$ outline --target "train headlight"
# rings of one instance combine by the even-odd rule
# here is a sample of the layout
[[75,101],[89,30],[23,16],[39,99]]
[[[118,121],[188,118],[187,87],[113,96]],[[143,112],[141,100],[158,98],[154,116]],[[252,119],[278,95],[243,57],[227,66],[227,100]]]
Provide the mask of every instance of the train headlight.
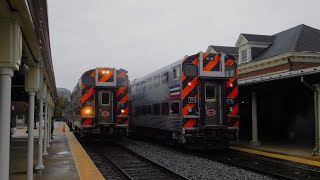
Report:
[[87,106],[83,108],[81,112],[81,116],[93,116],[94,114],[93,106]]
[[104,70],[100,73],[105,74],[109,74],[111,72],[108,70]]
[[124,113],[126,111],[123,109],[121,109],[121,113]]
[[192,86],[192,83],[190,82],[188,82],[188,86]]
[[91,113],[91,109],[86,109],[85,112],[86,114],[90,114]]
[[233,87],[233,84],[231,83],[229,83],[229,87]]

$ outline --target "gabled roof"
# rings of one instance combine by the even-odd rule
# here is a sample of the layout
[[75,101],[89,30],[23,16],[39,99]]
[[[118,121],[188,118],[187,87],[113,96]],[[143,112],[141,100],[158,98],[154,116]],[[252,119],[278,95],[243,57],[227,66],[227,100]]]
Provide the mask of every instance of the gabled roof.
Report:
[[276,36],[263,35],[251,34],[242,34],[244,37],[245,38],[250,42],[259,42],[268,43],[272,44],[276,38]]
[[313,52],[320,52],[320,30],[302,24],[273,35],[275,37],[276,37],[272,45],[271,45],[260,55],[255,59],[252,59],[255,61],[272,57],[278,55],[290,52],[306,52],[304,51]]
[[238,54],[238,47],[222,46],[217,46],[211,45],[208,47],[210,47],[216,51],[218,53],[222,53],[231,54],[233,55]]

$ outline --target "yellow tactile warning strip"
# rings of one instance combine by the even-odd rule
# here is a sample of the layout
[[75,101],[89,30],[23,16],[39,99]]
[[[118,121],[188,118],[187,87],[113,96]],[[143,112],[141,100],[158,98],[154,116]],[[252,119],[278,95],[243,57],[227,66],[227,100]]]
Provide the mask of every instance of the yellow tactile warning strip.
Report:
[[68,140],[73,157],[75,162],[80,179],[83,180],[91,179],[98,180],[103,180],[105,179],[102,175],[89,156],[86,152],[73,134],[73,133],[69,131],[69,129],[67,125],[65,125],[65,133]]
[[278,154],[271,153],[257,150],[250,149],[238,147],[233,146],[229,146],[230,149],[236,150],[248,153],[255,154],[263,156],[285,160],[300,163],[315,166],[320,167],[320,162],[318,161],[311,160],[297,157],[290,156]]

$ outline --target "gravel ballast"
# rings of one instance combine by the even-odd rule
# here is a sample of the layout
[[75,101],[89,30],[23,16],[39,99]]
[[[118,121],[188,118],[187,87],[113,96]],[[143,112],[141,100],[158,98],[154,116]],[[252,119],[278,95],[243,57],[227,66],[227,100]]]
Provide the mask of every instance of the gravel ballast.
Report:
[[193,179],[255,179],[253,180],[262,179],[274,179],[269,177],[245,170],[223,164],[207,159],[190,154],[186,153],[179,152],[171,148],[147,142],[140,141],[136,141],[129,139],[124,139],[120,143],[129,149],[151,160],[188,178]]

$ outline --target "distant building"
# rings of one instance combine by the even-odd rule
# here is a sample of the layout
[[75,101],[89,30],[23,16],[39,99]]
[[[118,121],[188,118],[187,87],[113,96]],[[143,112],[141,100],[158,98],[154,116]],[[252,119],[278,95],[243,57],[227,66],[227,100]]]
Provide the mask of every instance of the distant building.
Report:
[[320,110],[316,108],[320,105],[320,85],[320,30],[303,24],[299,25],[272,35],[249,34],[245,33],[240,34],[234,47],[214,46],[209,46],[207,52],[221,53],[220,52],[233,54],[236,48],[238,52],[239,94],[240,129],[239,134],[240,139],[245,140],[250,140],[252,144],[258,145],[262,142],[281,142],[301,144],[311,145],[315,145],[314,154],[320,154],[320,138],[315,136],[320,133],[320,129],[315,127],[320,121]]

